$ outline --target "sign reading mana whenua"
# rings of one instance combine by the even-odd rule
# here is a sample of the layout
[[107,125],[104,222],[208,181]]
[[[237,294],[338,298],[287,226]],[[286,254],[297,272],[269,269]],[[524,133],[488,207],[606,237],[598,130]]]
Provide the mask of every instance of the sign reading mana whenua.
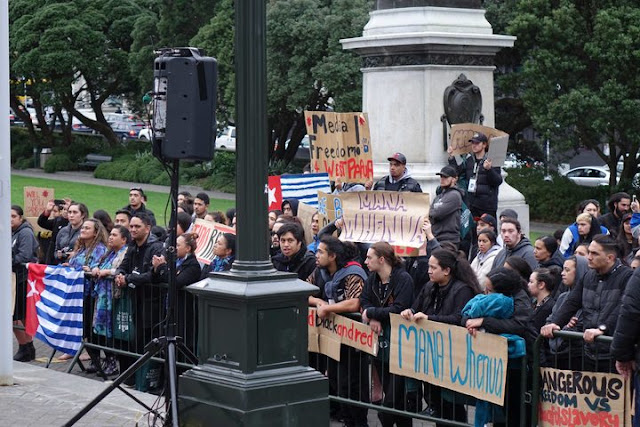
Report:
[[373,179],[373,166],[369,126],[367,114],[359,112],[341,113],[314,111],[305,111],[305,121],[310,144],[310,152],[312,172],[327,172],[331,180],[341,178],[343,182],[355,182],[362,183]]

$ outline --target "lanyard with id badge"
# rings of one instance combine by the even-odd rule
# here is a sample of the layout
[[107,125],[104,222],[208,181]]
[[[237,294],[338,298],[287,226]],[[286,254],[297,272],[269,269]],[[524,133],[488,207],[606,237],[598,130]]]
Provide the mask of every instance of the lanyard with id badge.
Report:
[[483,165],[486,156],[479,161],[475,161],[474,167],[473,171],[474,175],[473,177],[469,179],[468,190],[469,193],[475,193],[476,191],[477,180],[479,173],[479,169],[481,162]]

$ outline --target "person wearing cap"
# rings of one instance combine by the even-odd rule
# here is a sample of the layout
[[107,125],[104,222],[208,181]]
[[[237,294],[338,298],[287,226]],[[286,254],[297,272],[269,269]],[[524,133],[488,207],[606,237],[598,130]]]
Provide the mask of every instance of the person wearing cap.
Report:
[[460,165],[457,165],[456,159],[451,155],[453,149],[449,147],[448,151],[450,155],[448,161],[451,166],[458,168],[458,174],[461,179],[466,179],[467,183],[467,193],[466,204],[474,217],[480,217],[484,212],[496,217],[497,210],[499,185],[503,182],[500,167],[492,167],[492,160],[487,158],[488,142],[487,136],[477,131],[469,141],[471,144],[471,155],[466,158]]
[[138,213],[145,213],[150,219],[153,226],[157,225],[156,224],[156,220],[153,212],[147,208],[143,202],[145,199],[145,195],[143,189],[139,187],[132,187],[129,192],[129,204],[121,209],[128,211],[132,216]]
[[511,209],[505,209],[500,213],[499,218],[500,222],[501,221],[505,218],[512,218],[517,220],[518,218],[518,214],[515,210]]
[[429,213],[429,217],[432,227],[432,231],[434,235],[439,242],[449,241],[457,245],[460,243],[460,235],[462,200],[463,196],[462,191],[455,186],[455,182],[457,177],[457,169],[448,165],[442,168],[440,172],[435,175],[440,175],[440,187],[442,191],[434,197]]
[[389,174],[381,179],[374,185],[373,190],[401,191],[416,192],[422,192],[420,185],[416,180],[412,178],[406,165],[407,162],[406,157],[400,152],[394,154],[387,159],[389,162]]

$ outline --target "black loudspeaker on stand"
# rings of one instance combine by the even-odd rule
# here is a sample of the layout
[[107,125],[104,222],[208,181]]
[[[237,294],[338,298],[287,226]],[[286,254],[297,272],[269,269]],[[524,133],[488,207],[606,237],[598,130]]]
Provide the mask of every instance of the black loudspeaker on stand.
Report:
[[[122,383],[153,357],[161,353],[165,355],[165,410],[164,425],[179,426],[178,412],[176,352],[181,351],[191,363],[198,364],[197,358],[184,344],[181,337],[176,337],[176,316],[177,298],[176,275],[177,203],[179,181],[179,159],[211,160],[213,156],[213,140],[215,125],[215,103],[217,68],[215,59],[201,56],[201,51],[193,48],[174,48],[160,51],[154,63],[154,74],[155,80],[153,134],[154,154],[171,172],[170,198],[171,202],[170,235],[170,244],[167,250],[167,263],[169,276],[165,336],[155,338],[145,345],[145,353],[102,392],[64,425],[72,426],[115,389],[119,389],[149,411],[159,416],[158,411],[151,408],[121,387]],[[180,133],[183,137],[178,144]]]

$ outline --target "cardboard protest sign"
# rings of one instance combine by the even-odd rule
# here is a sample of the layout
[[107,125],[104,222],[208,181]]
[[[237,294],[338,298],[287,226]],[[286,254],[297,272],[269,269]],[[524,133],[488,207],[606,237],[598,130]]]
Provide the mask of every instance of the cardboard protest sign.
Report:
[[313,238],[313,233],[311,229],[312,218],[317,211],[317,209],[308,205],[304,203],[299,203],[298,208],[298,217],[302,223],[305,234],[305,239],[307,245],[312,242]]
[[308,316],[309,343],[308,347],[309,351],[324,354],[340,362],[340,345],[346,345],[357,349],[372,355],[377,355],[378,345],[378,337],[368,325],[362,323],[343,316],[331,313],[325,318],[318,317],[316,308],[309,307]]
[[493,128],[471,123],[464,123],[460,124],[455,124],[451,126],[451,136],[449,141],[449,145],[453,150],[452,155],[459,155],[471,152],[471,144],[469,141],[473,136],[474,133],[479,132],[483,133],[487,136],[489,143],[487,158],[492,158],[492,167],[499,167],[503,166],[505,160],[509,136],[507,133]]
[[321,111],[305,111],[305,121],[310,144],[311,172],[327,172],[331,180],[339,178],[344,182],[357,182],[362,183],[373,179],[373,165],[369,127],[367,114],[362,112],[340,113]]
[[541,368],[541,387],[538,426],[631,426],[630,390],[625,380],[621,375],[615,374],[562,370],[550,368]]
[[220,235],[227,233],[236,234],[235,229],[226,225],[197,218],[192,227],[192,232],[197,233],[198,235],[196,252],[195,253],[197,260],[209,266],[214,257],[213,249],[216,241]]
[[44,210],[48,202],[54,199],[54,188],[26,187],[24,187],[24,207],[23,207],[25,216],[30,217],[38,217]]
[[318,191],[318,212],[320,215],[320,227],[321,229],[336,219],[342,217],[342,210],[340,197],[338,195],[330,194],[320,191]]
[[390,361],[390,372],[414,378],[502,406],[504,403],[508,356],[507,339],[497,335],[479,332],[474,339],[463,327],[425,320],[418,322],[410,322],[395,314],[391,314]]
[[411,248],[419,248],[426,241],[422,230],[423,220],[429,216],[429,194],[425,193],[381,191],[364,191],[362,192],[344,193],[340,195],[344,224],[340,239],[344,241],[371,243],[385,241],[394,246],[405,246]]

